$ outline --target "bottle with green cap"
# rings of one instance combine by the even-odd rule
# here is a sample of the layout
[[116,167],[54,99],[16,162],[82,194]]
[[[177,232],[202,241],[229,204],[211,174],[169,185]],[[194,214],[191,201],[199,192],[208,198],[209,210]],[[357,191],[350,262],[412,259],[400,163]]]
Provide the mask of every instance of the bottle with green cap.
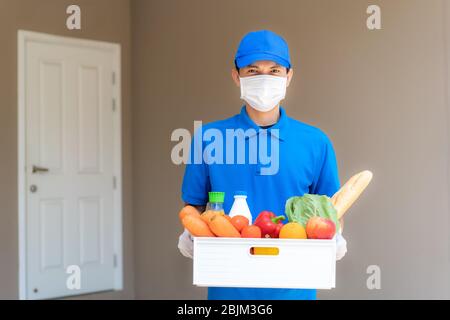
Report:
[[219,212],[224,215],[223,202],[224,204],[225,193],[223,192],[210,192],[208,193],[209,197],[209,201],[206,208],[206,211],[214,211]]

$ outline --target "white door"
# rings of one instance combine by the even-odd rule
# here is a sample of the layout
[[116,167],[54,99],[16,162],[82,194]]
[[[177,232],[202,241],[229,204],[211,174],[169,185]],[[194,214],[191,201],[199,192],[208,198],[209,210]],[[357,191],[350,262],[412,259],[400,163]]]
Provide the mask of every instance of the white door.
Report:
[[115,121],[117,104],[115,75],[117,53],[103,44],[97,46],[63,38],[51,38],[56,41],[24,41],[23,60],[25,147],[24,219],[25,273],[26,299],[50,298],[116,289],[117,245],[120,236],[117,231],[116,199],[117,175],[116,169],[120,160],[117,140],[119,127]]

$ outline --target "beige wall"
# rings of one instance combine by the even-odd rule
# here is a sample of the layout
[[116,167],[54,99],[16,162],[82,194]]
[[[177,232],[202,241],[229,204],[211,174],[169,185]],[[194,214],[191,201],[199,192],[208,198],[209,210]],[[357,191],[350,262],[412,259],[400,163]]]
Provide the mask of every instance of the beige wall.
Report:
[[[0,0],[0,38],[1,42],[0,57],[0,144],[1,148],[0,161],[0,299],[18,299],[18,245],[17,180],[17,30],[22,29],[67,36],[120,43],[122,47],[123,128],[124,218],[124,290],[120,292],[113,292],[94,295],[88,298],[134,298],[132,229],[131,174],[131,147],[130,48],[130,9],[129,0],[97,0],[93,1],[39,0]],[[76,3],[82,7],[82,31],[70,31],[66,29],[65,23],[67,6]]]
[[[416,0],[376,1],[382,7],[383,31],[369,32],[365,26],[366,8],[375,1],[347,0],[267,1],[254,0],[204,1],[157,1],[137,0],[132,2],[133,58],[133,169],[136,269],[136,297],[141,298],[204,298],[205,291],[192,286],[191,262],[178,254],[176,246],[179,227],[177,212],[181,205],[180,190],[183,168],[174,166],[170,159],[172,129],[182,127],[192,129],[193,120],[210,121],[227,117],[238,112],[241,104],[238,90],[232,82],[229,75],[235,49],[242,35],[250,30],[269,28],[282,34],[290,44],[295,74],[285,104],[290,116],[323,128],[333,140],[343,181],[359,170],[368,168],[374,171],[376,177],[367,192],[349,213],[345,230],[349,251],[347,257],[338,264],[337,290],[319,293],[321,298],[449,298],[449,248],[448,131],[445,78],[443,0]],[[366,290],[366,267],[371,264],[380,265],[382,273],[382,290]]]

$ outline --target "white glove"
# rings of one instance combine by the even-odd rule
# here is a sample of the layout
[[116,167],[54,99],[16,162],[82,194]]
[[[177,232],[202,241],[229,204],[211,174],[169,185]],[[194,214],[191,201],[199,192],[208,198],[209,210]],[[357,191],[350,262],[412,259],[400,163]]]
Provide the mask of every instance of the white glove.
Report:
[[345,255],[347,251],[347,243],[345,239],[342,235],[341,233],[337,232],[336,235],[336,261],[338,261],[342,259]]
[[188,230],[185,229],[183,233],[179,236],[178,248],[182,255],[188,258],[193,258],[193,239],[191,235]]

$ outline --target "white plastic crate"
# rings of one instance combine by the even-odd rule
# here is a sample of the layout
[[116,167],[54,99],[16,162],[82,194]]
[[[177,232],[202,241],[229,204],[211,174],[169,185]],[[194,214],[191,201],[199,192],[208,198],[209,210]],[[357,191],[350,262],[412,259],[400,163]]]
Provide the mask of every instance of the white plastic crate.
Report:
[[[217,287],[276,288],[321,289],[330,289],[335,287],[336,261],[336,240],[288,239],[258,239],[236,238],[210,238],[194,237],[193,284],[199,286]],[[252,247],[263,247],[278,248],[278,255],[254,255],[250,253]]]

